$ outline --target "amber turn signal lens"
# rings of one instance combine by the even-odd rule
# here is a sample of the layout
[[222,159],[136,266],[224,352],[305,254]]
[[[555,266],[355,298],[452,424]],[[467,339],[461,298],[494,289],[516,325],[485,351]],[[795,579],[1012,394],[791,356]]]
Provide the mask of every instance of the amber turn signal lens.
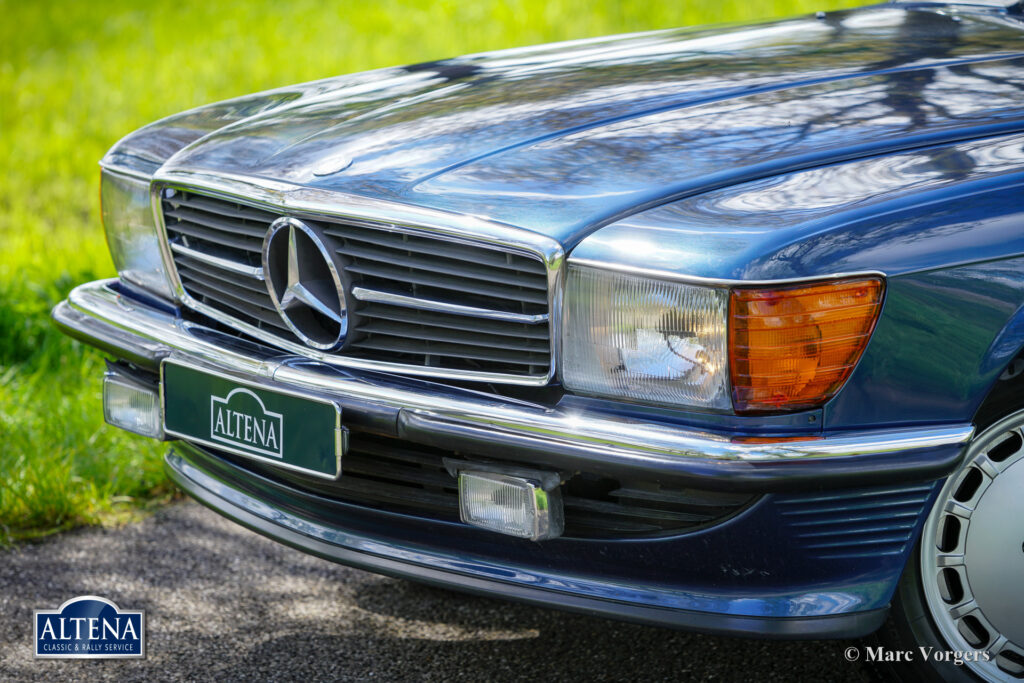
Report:
[[869,340],[880,311],[884,284],[880,278],[861,278],[768,289],[736,289],[731,292],[729,329],[731,374],[734,407],[737,412],[781,411],[817,407],[835,395],[852,372]]

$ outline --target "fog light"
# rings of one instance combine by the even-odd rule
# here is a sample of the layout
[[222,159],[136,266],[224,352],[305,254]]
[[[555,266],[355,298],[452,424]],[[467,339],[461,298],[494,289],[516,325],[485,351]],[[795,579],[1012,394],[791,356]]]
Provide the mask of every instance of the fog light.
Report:
[[538,481],[503,474],[475,471],[459,471],[460,518],[466,523],[508,535],[535,540],[554,538],[561,535],[563,528],[563,514],[559,488],[555,485],[548,490]]
[[145,436],[159,439],[163,438],[163,429],[158,392],[154,389],[142,386],[115,373],[109,372],[104,375],[103,395],[104,418],[107,423],[125,430]]

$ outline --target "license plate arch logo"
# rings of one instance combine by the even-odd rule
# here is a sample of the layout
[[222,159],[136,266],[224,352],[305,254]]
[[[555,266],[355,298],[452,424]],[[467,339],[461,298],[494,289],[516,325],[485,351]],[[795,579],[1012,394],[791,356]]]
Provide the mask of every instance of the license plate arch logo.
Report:
[[279,467],[333,480],[341,476],[341,459],[347,447],[347,430],[342,424],[342,407],[329,398],[308,395],[281,387],[271,386],[213,370],[167,359],[161,365],[161,399],[165,434],[191,443],[274,464]]
[[210,395],[210,438],[257,454],[279,459],[283,458],[283,436],[284,424],[282,414],[268,410],[258,395],[246,388],[240,387],[233,390],[223,397]]

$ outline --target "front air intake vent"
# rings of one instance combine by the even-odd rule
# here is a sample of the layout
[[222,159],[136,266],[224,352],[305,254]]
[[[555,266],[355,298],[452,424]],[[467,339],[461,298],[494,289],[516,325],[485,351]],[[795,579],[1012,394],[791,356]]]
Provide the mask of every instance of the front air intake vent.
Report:
[[933,483],[865,489],[846,492],[780,496],[775,502],[783,517],[802,547],[813,557],[838,560],[900,555],[906,551],[920,522],[923,509],[936,487]]
[[[216,455],[231,461],[240,467],[296,488],[338,501],[440,521],[459,523],[458,483],[443,464],[446,457],[471,458],[464,454],[385,437],[353,432],[350,438],[349,451],[342,457],[342,476],[335,481],[328,481],[273,467],[218,451]],[[622,481],[578,472],[562,484],[562,497],[565,508],[565,537],[617,539],[655,537],[691,532],[725,521],[751,504],[758,497],[748,494],[707,491],[667,486],[648,480]]]

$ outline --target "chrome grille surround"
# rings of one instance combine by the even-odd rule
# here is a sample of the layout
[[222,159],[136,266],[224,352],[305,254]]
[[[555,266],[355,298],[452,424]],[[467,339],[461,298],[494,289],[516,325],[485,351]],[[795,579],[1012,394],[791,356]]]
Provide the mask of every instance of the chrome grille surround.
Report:
[[[560,314],[564,252],[559,242],[526,230],[477,218],[393,202],[331,192],[259,178],[176,170],[156,175],[151,185],[151,200],[160,235],[164,261],[179,301],[185,306],[245,334],[298,355],[335,365],[418,376],[533,386],[543,386],[554,379],[558,365]],[[174,233],[174,221],[165,221],[162,199],[166,188],[238,205],[244,211],[267,218],[289,215],[319,223],[340,244],[339,253],[346,253],[340,231],[378,231],[378,235],[430,242],[445,246],[462,245],[479,253],[505,254],[509,263],[521,258],[537,263],[538,280],[547,286],[530,310],[519,313],[448,301],[417,301],[413,309],[408,292],[386,291],[356,283],[351,295],[386,317],[369,317],[385,334],[392,331],[386,318],[397,309],[410,314],[412,324],[435,321],[437,316],[488,326],[498,319],[518,325],[524,330],[547,330],[547,343],[538,333],[518,344],[518,353],[529,347],[531,361],[543,359],[543,365],[528,365],[528,373],[434,366],[331,353],[307,347],[292,335],[275,311],[244,310],[237,316],[229,307],[211,305],[192,295],[212,284],[201,280],[219,269],[251,279],[251,286],[239,301],[251,307],[265,289],[261,263],[255,259],[242,263],[214,254],[214,258],[171,243],[169,231]]]

